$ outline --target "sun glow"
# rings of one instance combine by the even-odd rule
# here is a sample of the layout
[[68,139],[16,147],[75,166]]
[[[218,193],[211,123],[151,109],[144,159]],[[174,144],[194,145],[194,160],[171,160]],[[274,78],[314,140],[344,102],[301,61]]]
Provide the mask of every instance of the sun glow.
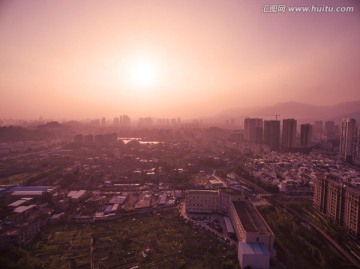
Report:
[[132,84],[139,87],[146,87],[153,86],[157,81],[158,71],[154,64],[150,62],[143,61],[139,61],[132,64],[130,71],[130,78],[131,84]]

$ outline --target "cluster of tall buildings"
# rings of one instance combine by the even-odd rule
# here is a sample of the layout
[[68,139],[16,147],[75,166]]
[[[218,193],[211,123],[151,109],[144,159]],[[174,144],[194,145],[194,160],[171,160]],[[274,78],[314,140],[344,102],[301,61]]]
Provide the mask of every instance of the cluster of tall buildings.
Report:
[[297,120],[293,119],[284,119],[281,124],[280,120],[264,120],[261,118],[246,118],[244,121],[244,141],[252,143],[268,145],[272,150],[290,150],[296,148],[308,148],[312,146],[314,140],[319,141],[323,141],[325,140],[330,141],[336,138],[337,131],[335,123],[332,121],[326,121],[324,127],[322,121],[316,121],[314,126],[308,123],[300,125],[300,137],[297,136]]
[[[158,127],[176,127],[181,125],[181,119],[179,118],[164,118],[154,119],[151,117],[141,117],[138,121],[138,127],[143,128],[150,128],[155,126]],[[98,127],[104,127],[111,126],[118,127],[124,129],[128,129],[131,127],[132,123],[131,118],[127,115],[120,115],[119,117],[115,117],[113,120],[112,124],[107,121],[105,117],[103,117],[100,119],[95,119],[91,121],[91,125]]]
[[115,117],[112,124],[111,123],[109,124],[105,117],[103,117],[100,119],[95,119],[91,120],[90,124],[97,127],[104,127],[112,125],[115,126],[115,127],[130,128],[131,124],[131,120],[129,116],[127,115],[120,115],[119,117]]
[[131,120],[129,116],[127,115],[120,115],[119,117],[115,117],[114,120],[114,126],[118,127],[129,128],[130,128],[131,124]]
[[[244,138],[247,142],[260,144],[263,143],[268,146],[273,150],[288,150],[297,147],[297,120],[293,119],[284,119],[282,123],[282,128],[279,120],[264,120],[260,118],[246,118],[244,121]],[[311,146],[312,142],[313,134],[313,129],[312,125],[308,124],[301,124],[300,143],[300,147],[307,147]]]
[[353,186],[334,176],[326,176],[328,177],[314,179],[314,194],[313,201],[314,207],[338,224],[344,227],[356,238],[360,238],[360,220],[359,216],[360,210],[360,190]]

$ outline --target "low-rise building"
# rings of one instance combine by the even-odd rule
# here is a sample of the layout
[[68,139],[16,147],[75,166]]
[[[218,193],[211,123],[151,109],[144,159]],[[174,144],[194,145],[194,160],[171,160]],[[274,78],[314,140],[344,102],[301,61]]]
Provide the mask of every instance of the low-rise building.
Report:
[[219,190],[189,190],[186,194],[186,208],[187,212],[200,213],[209,213],[218,212],[219,210]]
[[10,215],[3,223],[2,228],[0,232],[0,249],[7,249],[13,246],[22,246],[26,245],[32,241],[40,231],[43,226],[47,223],[50,218],[50,213],[51,209],[47,207],[40,207],[33,205],[27,206],[20,206],[14,209],[14,214]]
[[239,242],[261,242],[267,247],[268,251],[272,254],[274,242],[274,234],[253,205],[246,201],[233,201],[231,204],[230,217],[232,221],[234,228],[236,234]]
[[85,190],[80,190],[78,191],[70,191],[67,195],[68,199],[69,197],[72,202],[78,202],[84,199],[87,195],[87,191]]

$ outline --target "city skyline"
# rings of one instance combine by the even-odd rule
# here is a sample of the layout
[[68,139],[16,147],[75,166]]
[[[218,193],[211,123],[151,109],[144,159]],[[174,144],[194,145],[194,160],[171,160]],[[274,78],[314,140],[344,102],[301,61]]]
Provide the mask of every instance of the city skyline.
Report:
[[[40,117],[58,119],[113,117],[122,112],[137,117],[141,116],[190,118],[215,114],[230,107],[267,106],[280,102],[293,101],[318,105],[329,105],[347,101],[360,100],[360,84],[357,73],[360,68],[360,53],[357,48],[360,41],[360,33],[356,29],[360,26],[359,3],[352,1],[331,1],[332,5],[355,7],[352,13],[301,13],[267,14],[261,11],[263,2],[243,1],[228,1],[224,3],[213,1],[201,1],[196,4],[182,1],[158,1],[150,3],[142,1],[129,1],[101,3],[97,1],[44,1],[40,2],[30,1],[1,1],[0,6],[0,32],[3,41],[0,46],[2,52],[0,64],[1,117],[33,119]],[[291,1],[291,5],[303,6],[310,3],[302,1]],[[330,3],[317,0],[316,5],[321,6]]]

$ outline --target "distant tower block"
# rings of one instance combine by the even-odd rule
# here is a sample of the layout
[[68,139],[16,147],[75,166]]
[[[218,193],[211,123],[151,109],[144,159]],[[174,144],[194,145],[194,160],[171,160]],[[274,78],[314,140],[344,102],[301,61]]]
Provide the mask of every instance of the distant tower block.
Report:
[[340,157],[344,160],[350,162],[354,161],[354,158],[356,154],[356,120],[347,118],[342,121],[340,140]]
[[263,119],[259,118],[246,118],[244,121],[244,135],[245,141],[253,143],[262,143],[263,139]]
[[297,121],[294,119],[285,119],[283,120],[282,133],[282,149],[285,150],[291,149],[296,147],[296,139]]
[[312,145],[312,141],[313,131],[312,125],[308,124],[301,124],[300,142],[301,147],[309,147]]
[[315,129],[313,131],[314,138],[317,140],[321,140],[323,136],[323,122],[321,121],[315,121]]
[[264,144],[268,145],[271,149],[272,150],[279,150],[280,146],[280,121],[276,120],[268,120],[264,121]]

